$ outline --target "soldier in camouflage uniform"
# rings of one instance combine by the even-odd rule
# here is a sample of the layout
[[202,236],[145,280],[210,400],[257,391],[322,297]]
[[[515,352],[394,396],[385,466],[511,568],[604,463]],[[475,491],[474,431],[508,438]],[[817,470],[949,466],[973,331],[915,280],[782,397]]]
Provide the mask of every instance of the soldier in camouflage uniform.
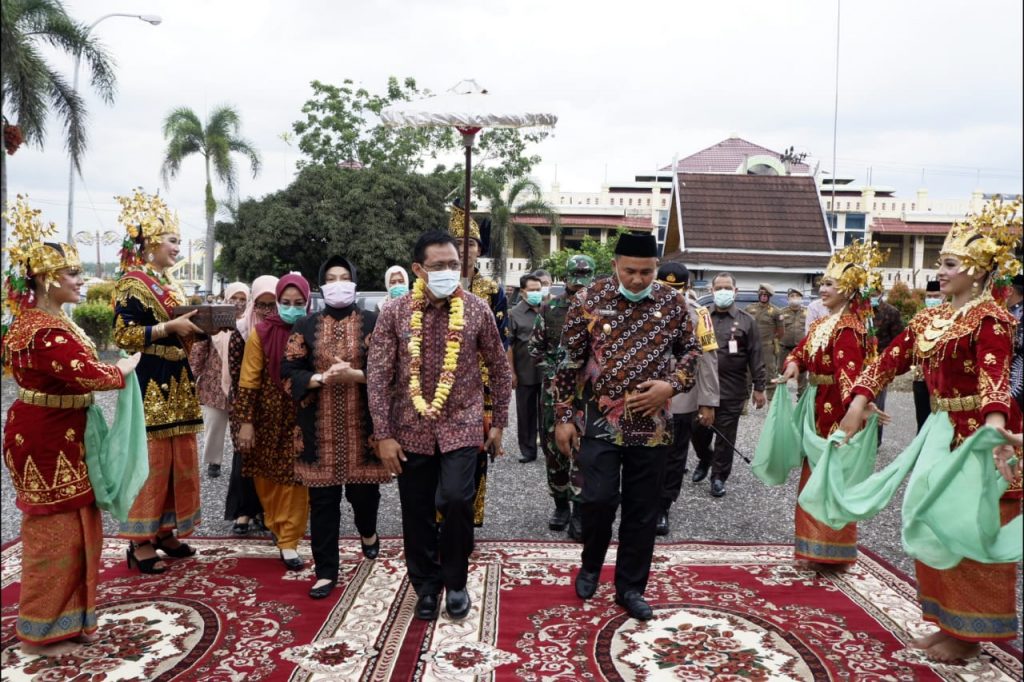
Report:
[[[778,344],[783,332],[781,315],[782,311],[771,303],[771,297],[774,293],[774,288],[767,284],[760,284],[758,292],[759,297],[758,302],[748,305],[744,311],[754,318],[759,330],[762,348],[762,356],[768,382],[766,391],[769,402],[774,394],[775,384],[770,381],[777,373],[779,363],[778,354]],[[752,383],[748,375],[748,387]]]
[[[807,310],[803,305],[803,295],[801,291],[791,287],[788,291],[788,299],[789,305],[781,313],[783,332],[780,342],[779,364],[777,368],[780,373],[784,370],[785,359],[795,348],[805,336]],[[808,383],[808,375],[806,371],[799,373],[797,398],[802,397]]]
[[579,503],[582,478],[572,459],[564,456],[556,446],[554,437],[555,413],[551,387],[551,382],[563,360],[563,351],[560,341],[567,312],[574,294],[594,281],[596,264],[590,256],[576,254],[567,261],[566,292],[544,304],[536,318],[529,346],[530,353],[543,373],[541,424],[541,441],[546,463],[549,492],[555,503],[555,509],[549,520],[549,529],[559,531],[568,529],[569,538],[581,542],[582,534]]

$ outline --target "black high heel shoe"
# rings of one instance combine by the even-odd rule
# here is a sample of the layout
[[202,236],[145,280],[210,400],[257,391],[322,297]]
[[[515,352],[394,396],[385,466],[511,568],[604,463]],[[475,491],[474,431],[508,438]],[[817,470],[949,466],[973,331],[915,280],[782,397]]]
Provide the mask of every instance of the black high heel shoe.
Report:
[[157,556],[147,559],[138,559],[135,554],[135,549],[152,543],[148,542],[144,542],[136,546],[134,542],[130,542],[126,553],[127,559],[127,567],[132,570],[133,564],[138,567],[140,573],[147,574],[163,574],[166,570],[166,566],[156,567],[157,563],[163,561]]
[[374,543],[370,544],[363,544],[360,539],[362,552],[367,559],[372,560],[376,559],[379,555],[380,545],[380,539],[379,534],[376,534],[376,539]]
[[186,558],[196,555],[196,550],[186,543],[179,541],[179,546],[172,548],[164,545],[164,541],[172,538],[174,536],[157,536],[154,543],[155,549],[163,552],[169,556],[175,558]]

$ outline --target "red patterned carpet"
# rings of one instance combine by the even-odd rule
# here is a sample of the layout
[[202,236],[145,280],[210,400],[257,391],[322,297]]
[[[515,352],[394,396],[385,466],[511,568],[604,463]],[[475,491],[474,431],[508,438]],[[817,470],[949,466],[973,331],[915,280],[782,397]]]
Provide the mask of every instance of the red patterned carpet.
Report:
[[342,584],[324,601],[312,601],[305,594],[313,579],[311,566],[301,573],[286,573],[268,540],[189,539],[201,551],[196,558],[174,561],[164,576],[143,576],[125,569],[123,541],[106,540],[99,591],[100,642],[88,647],[71,645],[49,658],[22,655],[14,636],[20,573],[20,543],[10,544],[2,554],[2,679],[99,681],[132,680],[357,680],[370,681],[407,680],[1021,680],[1020,653],[987,644],[981,657],[962,667],[931,666],[905,644],[924,630],[911,585],[867,552],[852,572],[824,577],[794,568],[790,546],[689,544],[658,545],[647,595],[657,615],[648,624],[631,620],[612,602],[611,567],[607,567],[597,597],[585,604],[575,597],[572,584],[579,556],[578,544],[478,541],[470,576],[473,609],[466,621],[426,623],[412,619],[415,597],[404,578],[400,540],[385,540],[377,562],[361,561],[361,554],[343,551]]

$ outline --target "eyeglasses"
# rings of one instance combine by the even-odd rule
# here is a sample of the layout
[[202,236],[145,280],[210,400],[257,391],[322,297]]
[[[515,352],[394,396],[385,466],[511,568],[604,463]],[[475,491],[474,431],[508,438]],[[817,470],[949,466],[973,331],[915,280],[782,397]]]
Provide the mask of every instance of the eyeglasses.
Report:
[[447,263],[439,263],[431,265],[423,264],[421,267],[428,272],[438,272],[448,270],[456,271],[461,270],[461,263],[457,261],[451,261]]
[[272,302],[258,302],[254,304],[254,309],[265,311],[273,311],[276,307],[276,303]]

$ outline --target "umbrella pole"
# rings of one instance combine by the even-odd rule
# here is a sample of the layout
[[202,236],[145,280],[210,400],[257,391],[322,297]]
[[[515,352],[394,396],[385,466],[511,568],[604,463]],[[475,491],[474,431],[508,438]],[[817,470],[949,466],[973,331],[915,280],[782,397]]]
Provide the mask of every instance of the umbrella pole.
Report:
[[462,274],[463,278],[472,278],[472,273],[469,272],[469,260],[468,256],[469,248],[471,217],[470,213],[471,207],[470,193],[471,189],[472,165],[472,148],[475,134],[481,129],[478,127],[457,128],[462,133],[465,150],[465,170],[464,203],[463,245]]

